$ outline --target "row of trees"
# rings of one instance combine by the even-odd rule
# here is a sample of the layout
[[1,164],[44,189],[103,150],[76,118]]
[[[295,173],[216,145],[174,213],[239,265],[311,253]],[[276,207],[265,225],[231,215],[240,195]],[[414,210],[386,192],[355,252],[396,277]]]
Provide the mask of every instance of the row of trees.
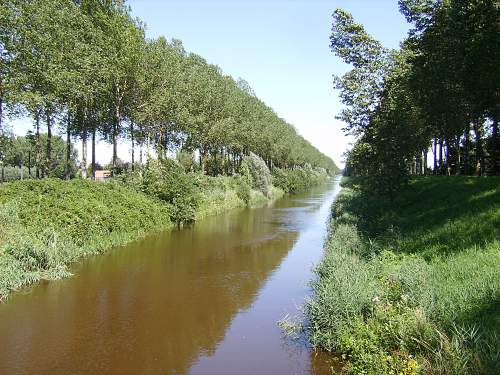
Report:
[[[26,116],[34,119],[35,157],[38,177],[49,175],[53,155],[52,134],[57,123],[66,135],[68,165],[65,177],[70,178],[71,139],[80,139],[82,151],[82,175],[86,178],[87,152],[90,144],[90,171],[95,172],[95,144],[101,138],[113,144],[112,171],[116,173],[118,141],[125,138],[131,141],[131,166],[135,165],[145,149],[148,156],[153,150],[159,159],[166,158],[168,152],[177,151],[198,155],[201,171],[216,174],[235,171],[244,155],[254,152],[263,158],[269,166],[289,167],[308,164],[334,171],[336,167],[332,160],[321,153],[297,133],[295,129],[255,96],[247,82],[224,75],[218,67],[208,63],[198,55],[186,52],[179,40],[146,39],[142,22],[131,17],[129,8],[117,0],[3,0],[0,5],[0,118]],[[47,132],[47,143],[43,144],[40,133]],[[6,126],[2,120],[0,128],[6,134]]]
[[[346,75],[336,78],[335,84],[345,107],[339,116],[346,124],[345,131],[357,136],[358,140],[347,156],[347,169],[350,173],[369,177],[367,181],[391,193],[411,174],[498,174],[500,162],[498,131],[498,119],[500,115],[500,64],[500,7],[497,0],[399,0],[400,11],[413,26],[399,50],[388,50],[366,32],[362,25],[356,23],[350,14],[340,9],[334,12],[331,42],[332,51],[354,67]],[[429,159],[433,162],[428,165],[428,152],[432,152]]]

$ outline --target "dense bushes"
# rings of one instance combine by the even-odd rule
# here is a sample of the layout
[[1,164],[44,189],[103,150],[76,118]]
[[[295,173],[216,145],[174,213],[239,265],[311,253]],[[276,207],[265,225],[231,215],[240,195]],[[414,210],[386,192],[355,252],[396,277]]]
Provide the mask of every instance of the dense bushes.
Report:
[[53,179],[19,181],[0,185],[0,299],[4,298],[11,290],[44,278],[57,278],[67,274],[67,265],[85,255],[97,253],[112,246],[122,244],[150,232],[170,227],[174,223],[179,224],[191,222],[206,216],[234,208],[264,204],[283,195],[283,190],[270,185],[270,173],[262,160],[252,154],[241,166],[241,175],[213,177],[194,172],[186,172],[180,162],[169,159],[159,161],[150,159],[143,169],[121,174],[107,183],[100,183],[87,180],[75,180],[65,181]]
[[170,217],[173,222],[178,224],[189,223],[205,216],[233,208],[251,205],[252,189],[252,177],[248,175],[220,176],[214,177],[194,172],[186,172],[181,161],[169,159],[162,160],[149,160],[143,169],[142,173],[138,172],[119,175],[115,180],[147,195],[161,200],[170,205]]
[[344,189],[332,210],[332,220],[323,260],[317,269],[318,278],[313,282],[314,297],[308,305],[311,338],[313,345],[340,352],[346,362],[346,369],[352,373],[387,374],[391,373],[414,374],[423,372],[427,374],[498,374],[497,363],[500,331],[498,304],[500,300],[500,234],[498,230],[500,223],[500,180],[496,178],[485,179],[465,178],[428,178],[414,181],[393,204],[379,197],[362,193],[356,189]]
[[193,222],[195,219],[196,210],[198,206],[200,197],[199,196],[200,192],[193,176],[186,173],[181,165],[175,161],[170,159],[166,159],[162,161],[151,160],[147,163],[141,182],[141,190],[148,195],[156,197],[167,203],[171,204],[171,220],[177,224]]
[[273,185],[288,193],[288,192],[293,193],[306,190],[326,180],[328,176],[325,170],[321,168],[314,169],[309,166],[304,167],[296,167],[292,169],[285,169],[277,168],[273,169],[272,178]]
[[43,278],[64,276],[67,272],[66,265],[87,254],[94,254],[112,246],[119,245],[152,231],[163,229],[170,226],[170,206],[152,198],[116,183],[99,183],[83,180],[62,181],[49,179],[22,181],[1,185],[0,193],[0,299],[6,296],[10,290]]

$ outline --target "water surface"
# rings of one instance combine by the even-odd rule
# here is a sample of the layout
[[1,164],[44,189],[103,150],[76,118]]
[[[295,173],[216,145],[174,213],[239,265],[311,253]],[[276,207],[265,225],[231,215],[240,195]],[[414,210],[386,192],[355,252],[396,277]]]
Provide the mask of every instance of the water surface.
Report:
[[73,277],[57,281],[48,281],[11,296],[7,303],[0,304],[0,374],[295,374],[328,374],[330,356],[312,351],[307,346],[284,339],[276,322],[287,314],[295,315],[310,292],[307,283],[312,277],[311,270],[321,257],[329,208],[339,189],[337,180],[326,185],[304,194],[283,198],[269,207],[240,210],[204,219],[192,227],[158,234],[88,259],[72,267]]

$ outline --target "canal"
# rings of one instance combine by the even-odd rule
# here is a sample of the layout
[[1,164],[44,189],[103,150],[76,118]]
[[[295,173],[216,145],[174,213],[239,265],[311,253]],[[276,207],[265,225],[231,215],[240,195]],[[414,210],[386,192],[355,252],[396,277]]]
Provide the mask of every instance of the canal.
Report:
[[6,303],[0,304],[0,374],[45,374],[49,375],[100,374],[328,374],[329,356],[313,351],[304,344],[285,339],[276,322],[287,314],[296,315],[310,292],[308,281],[313,277],[312,268],[321,258],[329,209],[340,188],[337,179],[306,193],[286,197],[267,207],[234,211],[202,220],[192,227],[156,234],[99,256],[89,258],[73,266],[71,270],[74,276],[64,280],[47,281],[12,295]]

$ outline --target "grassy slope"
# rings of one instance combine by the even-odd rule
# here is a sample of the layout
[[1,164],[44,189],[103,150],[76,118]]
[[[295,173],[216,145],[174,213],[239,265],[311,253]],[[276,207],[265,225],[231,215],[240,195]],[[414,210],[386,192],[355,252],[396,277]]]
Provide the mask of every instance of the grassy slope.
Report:
[[319,278],[314,282],[315,297],[309,304],[312,340],[315,345],[341,352],[348,363],[347,368],[354,373],[417,373],[456,374],[497,373],[500,326],[500,178],[437,177],[417,179],[392,203],[375,196],[363,195],[348,183],[333,208],[330,232],[326,245],[326,254],[317,271]]

